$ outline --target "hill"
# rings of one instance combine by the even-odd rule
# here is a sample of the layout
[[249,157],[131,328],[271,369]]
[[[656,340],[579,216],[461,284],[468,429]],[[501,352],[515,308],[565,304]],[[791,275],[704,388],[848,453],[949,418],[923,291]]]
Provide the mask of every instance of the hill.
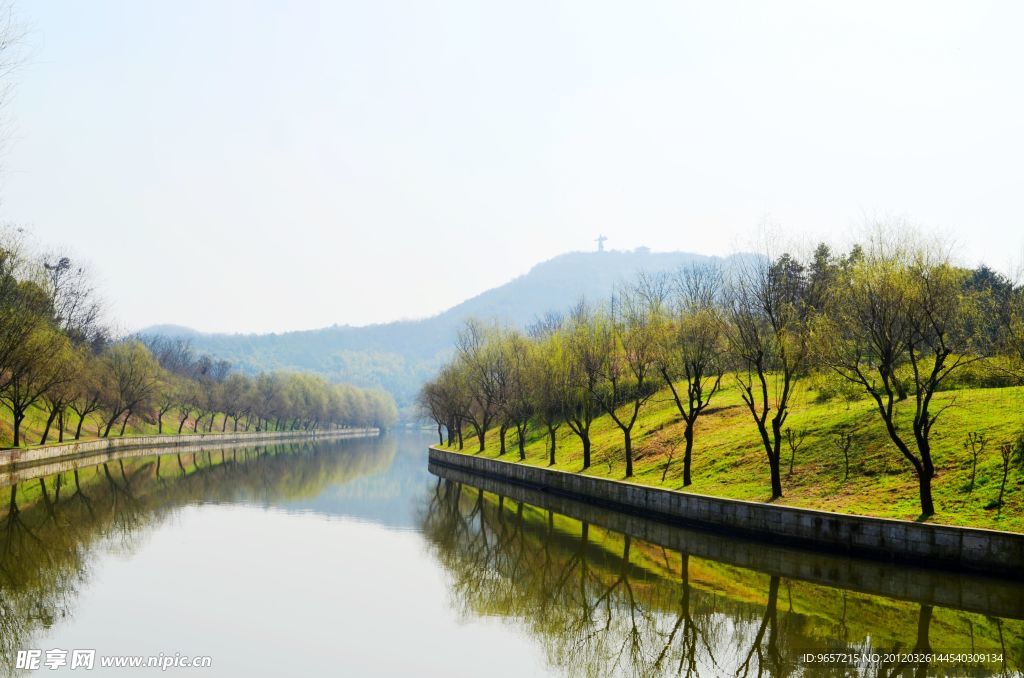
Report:
[[578,252],[564,254],[534,266],[528,273],[465,301],[433,317],[358,327],[338,325],[322,329],[269,334],[205,334],[181,326],[163,325],[146,328],[140,334],[182,336],[190,339],[198,351],[229,360],[245,372],[277,369],[314,371],[332,380],[366,387],[377,386],[390,391],[405,414],[421,384],[432,376],[450,352],[459,327],[469,317],[492,319],[521,328],[548,312],[566,310],[580,299],[602,300],[608,297],[616,284],[634,278],[639,271],[665,271],[700,262],[718,261],[727,267],[732,258],[719,258],[684,252],[654,252],[641,248],[632,251]]

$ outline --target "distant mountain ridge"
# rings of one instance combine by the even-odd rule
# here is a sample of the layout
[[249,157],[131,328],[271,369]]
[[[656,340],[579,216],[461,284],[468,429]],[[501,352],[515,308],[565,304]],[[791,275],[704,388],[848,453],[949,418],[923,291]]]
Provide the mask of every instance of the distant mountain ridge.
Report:
[[697,263],[716,261],[727,267],[741,254],[723,258],[683,252],[652,252],[644,248],[631,251],[575,252],[564,254],[534,266],[530,271],[505,284],[481,293],[433,317],[357,327],[339,326],[274,334],[235,334],[203,333],[177,325],[161,325],[145,328],[140,334],[188,337],[198,351],[229,360],[243,371],[284,369],[315,371],[334,381],[345,381],[361,386],[379,386],[393,393],[401,409],[410,406],[420,385],[430,378],[450,354],[458,329],[468,317],[490,318],[521,329],[547,312],[565,312],[582,297],[597,302],[607,299],[616,284],[631,280],[641,271],[666,271]]

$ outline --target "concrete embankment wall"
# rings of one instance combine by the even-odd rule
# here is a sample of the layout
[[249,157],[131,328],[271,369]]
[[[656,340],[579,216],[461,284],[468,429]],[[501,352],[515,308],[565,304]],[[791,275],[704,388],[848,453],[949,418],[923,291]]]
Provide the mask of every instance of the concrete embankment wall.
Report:
[[716,531],[777,544],[797,546],[823,551],[956,570],[992,574],[1024,581],[1024,534],[850,515],[699,495],[479,457],[432,448],[428,454],[432,463],[468,471],[472,473],[664,522]]
[[216,451],[227,452],[232,450],[303,444],[316,440],[372,437],[379,434],[378,429],[349,429],[303,436],[247,438],[236,436],[206,436],[205,441],[199,441],[200,436],[182,436],[193,440],[186,440],[174,445],[124,446],[93,451],[88,450],[75,454],[67,454],[57,457],[5,466],[0,465],[0,488],[38,478],[113,461],[153,455],[197,453],[203,451]]
[[105,438],[33,448],[24,448],[0,450],[0,468],[33,464],[96,453],[136,448],[180,447],[245,442],[259,443],[274,441],[364,436],[378,433],[378,429],[346,429],[315,431],[289,431],[221,433],[203,433],[176,435],[154,435]]

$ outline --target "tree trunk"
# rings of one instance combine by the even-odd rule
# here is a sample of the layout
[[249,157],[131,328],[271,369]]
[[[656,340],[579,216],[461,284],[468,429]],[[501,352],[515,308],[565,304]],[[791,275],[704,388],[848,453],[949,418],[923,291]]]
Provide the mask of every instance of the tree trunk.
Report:
[[163,414],[162,412],[158,412],[158,434],[162,435],[162,422]]
[[633,459],[631,441],[631,433],[629,429],[623,429],[626,466],[626,471],[625,476],[628,478],[633,476]]
[[64,419],[65,407],[60,408],[58,412],[58,443],[64,443]]
[[687,422],[684,431],[685,450],[684,451],[683,483],[684,487],[692,485],[691,466],[694,432],[692,423]]
[[55,407],[50,413],[47,420],[40,440],[39,445],[45,445],[50,430],[53,423],[56,418],[57,414],[57,410]]
[[[931,605],[926,605],[922,604],[919,611],[917,630],[917,640],[913,649],[914,654],[926,655],[931,654],[931,649],[929,636],[933,609]],[[928,674],[929,661],[920,661],[915,668],[914,675],[916,677],[925,678]]]
[[76,427],[75,436],[74,440],[79,440],[80,438],[86,415],[83,412],[80,416],[78,423]]
[[501,456],[506,453],[506,437],[508,425],[503,423],[500,427],[499,432],[500,442],[500,446],[498,455]]
[[102,435],[103,438],[109,437],[110,430],[111,430],[115,422],[119,415],[113,417],[109,419],[103,432]]
[[585,433],[581,438],[583,449],[583,468],[584,470],[590,467],[591,463],[591,442],[589,437],[589,433]]
[[556,429],[549,426],[548,428],[550,441],[549,456],[549,465],[555,465],[556,461]]
[[13,447],[18,448],[20,445],[20,428],[24,415],[16,410],[13,413]]
[[443,436],[442,427],[439,423],[437,426],[437,431],[439,438],[439,446],[442,446],[444,444],[444,440]]
[[926,471],[919,473],[919,491],[922,516],[927,517],[934,515],[935,511],[932,497],[931,484],[932,476]]
[[126,412],[126,414],[122,422],[122,427],[121,425],[119,436],[123,436],[125,432],[127,423],[132,415],[132,411]]
[[781,479],[781,448],[783,436],[782,429],[784,419],[780,408],[780,413],[775,416],[772,420],[772,443],[769,448],[768,453],[768,458],[770,470],[772,494],[771,501],[783,497]]
[[783,497],[781,480],[780,463],[778,455],[773,455],[769,459],[772,493],[771,499],[774,500]]

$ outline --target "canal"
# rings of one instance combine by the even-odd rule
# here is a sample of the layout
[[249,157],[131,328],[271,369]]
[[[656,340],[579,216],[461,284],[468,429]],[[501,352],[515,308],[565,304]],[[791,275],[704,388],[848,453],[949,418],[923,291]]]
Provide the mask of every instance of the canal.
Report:
[[[105,668],[100,660],[113,657],[210,658],[210,669],[171,669],[166,673],[220,676],[369,675],[519,676],[548,675],[884,675],[1009,674],[1024,667],[1024,584],[826,556],[674,528],[446,470],[427,468],[428,435],[400,434],[376,438],[130,453],[25,470],[4,477],[0,515],[0,650],[6,675],[49,675],[47,651],[95,651],[93,675],[157,675],[161,669]],[[18,651],[40,650],[41,668],[27,673],[16,668]]]

